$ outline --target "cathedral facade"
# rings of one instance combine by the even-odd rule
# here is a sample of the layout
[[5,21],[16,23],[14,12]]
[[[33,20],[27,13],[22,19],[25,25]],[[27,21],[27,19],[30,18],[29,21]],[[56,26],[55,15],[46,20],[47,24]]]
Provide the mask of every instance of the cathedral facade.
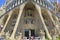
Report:
[[[58,29],[59,25],[58,22],[58,18],[55,16],[54,11],[54,5],[49,2],[46,0],[10,0],[12,1],[7,0],[6,4],[5,5],[5,13],[0,16],[1,19],[3,16],[3,27],[0,33],[0,36],[4,36],[9,40],[9,39],[12,40],[22,40],[23,37],[27,37],[28,40],[30,37],[42,37],[43,38],[43,35],[45,37],[49,37],[47,38],[52,39],[52,35],[56,35],[58,33]],[[43,39],[41,39],[43,40],[45,39]]]

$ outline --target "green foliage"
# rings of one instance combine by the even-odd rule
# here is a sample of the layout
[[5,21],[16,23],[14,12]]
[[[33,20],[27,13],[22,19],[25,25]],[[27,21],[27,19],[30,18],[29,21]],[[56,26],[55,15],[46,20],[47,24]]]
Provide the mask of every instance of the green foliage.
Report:
[[46,36],[46,40],[49,40],[48,36],[47,38]]
[[[56,40],[60,40],[60,37],[57,37]],[[48,36],[47,38],[46,36],[46,40],[49,40]]]
[[56,40],[60,40],[60,37],[57,37]]

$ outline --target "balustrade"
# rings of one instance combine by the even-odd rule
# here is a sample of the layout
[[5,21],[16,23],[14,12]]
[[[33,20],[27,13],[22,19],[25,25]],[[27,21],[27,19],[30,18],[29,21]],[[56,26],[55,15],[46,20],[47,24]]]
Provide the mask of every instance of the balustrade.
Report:
[[[49,3],[47,2],[49,1],[41,0],[30,0],[32,1],[36,3],[37,3],[37,4],[49,9],[49,10],[53,10],[54,9],[52,5]],[[8,11],[15,7],[16,6],[17,6],[29,0],[15,0],[13,1],[6,7],[6,11]]]
[[19,5],[20,5],[26,1],[28,0],[15,0],[11,2],[6,8],[6,12],[14,8]]

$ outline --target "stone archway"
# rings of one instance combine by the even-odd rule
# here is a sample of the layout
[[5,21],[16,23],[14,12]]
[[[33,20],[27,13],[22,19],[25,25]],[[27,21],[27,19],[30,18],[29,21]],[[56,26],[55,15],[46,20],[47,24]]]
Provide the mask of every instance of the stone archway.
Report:
[[[45,23],[45,21],[44,20],[46,19],[46,16],[48,16],[48,14],[45,15],[44,14],[43,12],[41,12],[41,9],[39,8],[40,13],[38,12],[38,10],[37,10],[36,6],[35,6],[36,4],[33,4],[33,3],[27,3],[25,6],[26,7],[22,6],[22,8],[19,11],[18,13],[20,14],[18,16],[16,21],[16,24],[14,25],[14,28],[12,28],[14,30],[12,31],[11,39],[17,36],[20,36],[19,33],[22,33],[23,36],[24,36],[24,31],[25,29],[28,29],[30,32],[31,33],[31,30],[35,30],[35,36],[38,36],[40,32],[41,29],[43,31],[45,30],[46,32],[49,32],[45,29],[45,24],[47,24],[47,23]],[[44,18],[43,16],[45,16],[45,19]],[[26,14],[26,12],[28,13]],[[41,16],[40,14],[42,14]],[[23,8],[25,8],[23,9]],[[14,12],[15,13],[15,11]],[[9,30],[9,29],[7,28]],[[16,10],[17,11],[17,10]],[[45,12],[45,11],[44,11]],[[19,13],[20,12],[20,13]],[[14,15],[14,14],[13,15]],[[42,19],[43,18],[43,19]],[[48,18],[47,18],[48,19]],[[43,20],[43,21],[42,21]],[[44,21],[44,22],[43,21]],[[6,25],[7,26],[7,25]],[[9,25],[8,25],[9,26]],[[47,28],[47,27],[46,27]],[[11,31],[10,31],[11,32]],[[31,35],[31,34],[30,35]]]
[[[42,30],[44,31],[43,25],[40,17],[38,12],[33,3],[27,3],[24,8],[19,22],[16,32],[14,37],[19,36],[20,36],[19,33],[22,33],[23,36],[25,36],[25,32],[23,31],[28,30],[30,33],[30,34],[27,34],[31,36],[31,29],[32,30],[36,31],[35,32],[35,36],[39,36],[41,34],[39,34],[41,29]],[[27,11],[27,15],[26,13]],[[30,15],[30,13],[31,13],[31,14]],[[27,22],[27,20],[28,20],[28,21]],[[33,21],[32,22],[32,20],[33,20]]]
[[[20,31],[23,35],[23,37],[25,33],[24,32],[25,30],[29,30],[31,33],[32,31],[31,30],[34,30],[35,32],[35,34],[39,35],[39,31],[38,31],[40,27],[39,27],[38,23],[39,24],[38,22],[41,22],[37,20],[41,20],[37,17],[40,17],[38,15],[38,11],[37,13],[35,6],[34,7],[33,3],[27,3],[25,6],[22,14],[21,17],[17,30],[16,34],[17,36]],[[40,25],[41,25],[41,24],[40,23]]]
[[[36,8],[34,8],[34,4],[31,3],[27,3],[24,10],[24,8],[22,14],[20,15],[21,17],[19,17],[19,19],[20,21],[18,22],[18,25],[14,27],[18,27],[16,29],[14,28],[15,30],[13,30],[13,33],[11,37],[11,39],[12,37],[20,36],[19,33],[22,33],[23,36],[24,36],[24,29],[28,29],[28,30],[31,30],[34,29],[35,30],[35,33],[36,35],[39,35],[40,29],[44,31],[45,30],[47,32],[48,32],[46,29],[44,29],[43,25],[45,24],[43,23],[41,18],[42,15],[40,15],[41,12],[39,14]],[[32,25],[33,23],[31,22],[31,19],[36,18],[34,19],[36,21],[34,24],[36,25]],[[33,12],[31,15],[29,12],[32,10],[32,12]],[[24,15],[25,13],[23,13],[27,11],[27,15]],[[24,23],[24,19],[26,19],[27,17],[28,21],[27,20],[25,20],[25,23]],[[32,16],[33,13],[35,14]],[[30,31],[30,33],[32,32]],[[22,25],[22,24],[24,24]],[[14,32],[14,31],[16,31]],[[17,32],[15,33],[15,32]],[[15,34],[13,35],[13,34]],[[24,16],[23,16],[24,15]],[[23,22],[22,21],[23,21]],[[31,35],[31,34],[30,35]]]

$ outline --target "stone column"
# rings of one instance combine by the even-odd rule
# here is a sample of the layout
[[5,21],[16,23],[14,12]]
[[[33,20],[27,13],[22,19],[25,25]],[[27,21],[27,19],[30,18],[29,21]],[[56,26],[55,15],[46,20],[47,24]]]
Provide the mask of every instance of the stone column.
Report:
[[52,31],[52,40],[56,40],[56,33],[54,29]]
[[20,8],[17,20],[14,28],[12,34],[10,38],[12,40],[14,40],[14,38],[18,25],[22,14],[23,10],[24,7],[26,3],[25,3],[21,5]]
[[52,35],[52,40],[56,40],[56,35]]
[[[9,14],[9,15],[3,28],[0,34],[1,35],[3,35],[4,34],[4,31],[7,26],[8,23],[12,15],[12,11],[13,12],[12,10]],[[2,33],[3,33],[3,34],[2,34]]]
[[6,36],[6,40],[9,40],[10,35],[8,31],[5,36]]
[[29,37],[31,37],[31,31],[29,29]]
[[49,33],[49,32],[46,26],[43,18],[41,12],[41,7],[36,4],[35,5],[40,16],[41,20],[43,24],[43,26],[49,39],[52,39],[50,34]]
[[45,33],[42,31],[40,31],[40,38],[41,40],[45,40]]
[[21,32],[19,36],[17,36],[16,40],[22,40],[22,34]]

